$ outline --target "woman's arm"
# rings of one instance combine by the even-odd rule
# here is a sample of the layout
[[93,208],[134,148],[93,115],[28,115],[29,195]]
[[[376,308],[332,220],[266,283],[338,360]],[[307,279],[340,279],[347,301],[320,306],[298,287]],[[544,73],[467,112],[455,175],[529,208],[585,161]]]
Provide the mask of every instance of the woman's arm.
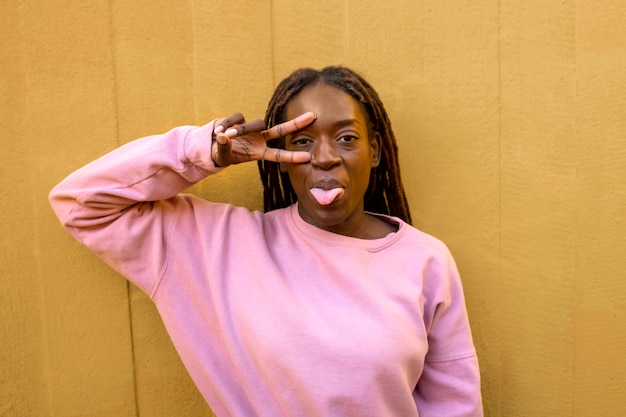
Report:
[[446,248],[440,261],[432,261],[426,273],[425,288],[425,299],[431,301],[425,309],[425,323],[427,328],[429,348],[425,360],[423,371],[414,393],[414,397],[421,417],[483,417],[479,366],[472,338],[461,281],[454,260]]
[[50,192],[50,202],[61,223],[71,234],[107,263],[151,294],[159,278],[166,258],[167,236],[178,215],[190,207],[190,198],[177,195],[182,191],[208,175],[218,171],[211,158],[213,122],[201,127],[178,127],[164,134],[151,136],[136,140],[114,150],[71,174]]
[[107,225],[119,218],[130,207],[143,202],[152,202],[169,199],[208,175],[218,170],[211,159],[211,134],[214,122],[201,127],[178,127],[164,134],[151,136],[136,140],[120,147],[72,173],[54,188],[50,194],[50,204],[62,223],[80,241],[83,229],[90,230]]
[[[279,152],[266,147],[266,141],[295,131],[311,123],[316,118],[311,112],[267,130],[257,121],[246,123],[243,116],[239,114],[198,127],[189,126],[176,128],[164,134],[151,136],[136,140],[118,148],[71,174],[50,192],[50,203],[64,227],[76,238],[110,265],[151,294],[162,272],[166,258],[169,232],[179,217],[193,212],[197,198],[178,194],[219,169],[214,162],[214,157],[222,166],[260,159],[266,159],[281,162],[306,162],[310,157],[309,153]],[[219,133],[213,134],[216,127]]]

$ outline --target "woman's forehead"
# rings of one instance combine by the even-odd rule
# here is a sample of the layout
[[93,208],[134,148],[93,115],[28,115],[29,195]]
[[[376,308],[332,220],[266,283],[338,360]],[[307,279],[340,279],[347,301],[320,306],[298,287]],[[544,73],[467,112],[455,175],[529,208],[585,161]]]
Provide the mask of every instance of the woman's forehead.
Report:
[[291,119],[305,112],[309,111],[313,112],[317,115],[317,119],[314,123],[323,121],[335,124],[341,123],[345,124],[349,121],[365,126],[368,118],[364,106],[341,88],[328,84],[318,83],[313,85],[305,87],[288,102],[286,106],[286,118]]

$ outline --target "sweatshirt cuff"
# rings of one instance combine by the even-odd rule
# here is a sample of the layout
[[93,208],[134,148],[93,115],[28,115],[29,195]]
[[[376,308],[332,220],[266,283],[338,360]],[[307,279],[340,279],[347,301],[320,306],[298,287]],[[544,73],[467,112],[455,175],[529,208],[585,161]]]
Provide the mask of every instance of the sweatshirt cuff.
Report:
[[202,126],[189,130],[183,143],[183,153],[184,157],[188,162],[197,167],[210,173],[214,173],[223,169],[215,164],[212,158],[211,152],[212,148],[214,126],[216,119]]

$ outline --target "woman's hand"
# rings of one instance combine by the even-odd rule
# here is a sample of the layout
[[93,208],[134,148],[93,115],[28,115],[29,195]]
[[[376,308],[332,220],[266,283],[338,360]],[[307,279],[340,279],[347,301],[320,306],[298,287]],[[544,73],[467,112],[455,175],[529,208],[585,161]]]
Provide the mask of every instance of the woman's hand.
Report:
[[306,163],[312,158],[308,152],[293,152],[277,148],[271,148],[267,146],[267,140],[276,139],[301,129],[312,123],[316,117],[314,113],[308,112],[293,119],[266,130],[262,120],[256,120],[246,123],[242,114],[237,113],[216,122],[212,150],[212,157],[214,162],[221,167],[253,160],[266,160],[275,162],[294,163]]

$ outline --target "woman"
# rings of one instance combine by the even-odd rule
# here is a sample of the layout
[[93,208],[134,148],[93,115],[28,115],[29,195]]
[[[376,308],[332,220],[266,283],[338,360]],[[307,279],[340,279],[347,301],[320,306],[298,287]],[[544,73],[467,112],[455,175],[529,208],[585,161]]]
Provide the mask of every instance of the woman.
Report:
[[[319,71],[305,69],[294,72],[277,87],[266,114],[266,122],[246,122],[239,114],[198,127],[184,127],[129,143],[72,174],[51,192],[51,203],[62,223],[74,236],[149,295],[155,303],[176,349],[200,391],[218,416],[482,416],[478,366],[465,309],[461,283],[452,258],[443,243],[409,226],[410,216],[399,173],[396,144],[386,112],[375,91],[362,77],[347,68],[329,67]],[[179,193],[193,184],[231,164],[258,160],[265,191],[265,214]]]

